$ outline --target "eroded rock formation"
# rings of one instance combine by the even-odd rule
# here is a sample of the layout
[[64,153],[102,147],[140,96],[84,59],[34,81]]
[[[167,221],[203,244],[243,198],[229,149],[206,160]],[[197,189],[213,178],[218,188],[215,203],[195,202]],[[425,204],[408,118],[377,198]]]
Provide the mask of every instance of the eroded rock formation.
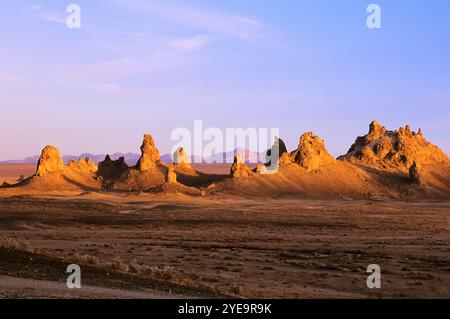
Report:
[[106,155],[105,160],[99,163],[98,168],[98,175],[103,178],[106,179],[119,176],[126,172],[129,168],[125,161],[125,157],[121,157],[117,160],[113,161],[109,155]]
[[299,145],[297,149],[290,154],[292,162],[296,163],[306,170],[311,171],[315,170],[324,165],[332,164],[336,160],[328,152],[325,147],[324,141],[310,131],[301,136]]
[[275,137],[274,144],[273,144],[271,149],[267,151],[267,164],[270,165],[272,164],[272,160],[276,159],[278,164],[282,165],[291,163],[291,162],[287,148],[283,140],[277,137]]
[[74,170],[78,171],[82,173],[95,174],[98,170],[98,168],[96,164],[88,157],[84,158],[86,159],[79,158],[81,159],[77,162],[73,160],[69,162],[68,167]]
[[55,172],[62,172],[64,169],[64,163],[62,158],[58,149],[54,147],[49,145],[43,149],[39,159],[36,172],[36,176],[42,177]]
[[144,172],[155,168],[160,161],[160,157],[159,152],[155,145],[154,141],[151,135],[145,134],[143,142],[141,148],[141,156],[138,162],[137,167],[138,171]]
[[172,167],[168,167],[166,175],[166,183],[170,184],[175,183],[177,183],[177,175],[175,171]]
[[183,167],[191,168],[191,162],[188,155],[184,149],[184,148],[181,147],[177,149],[173,155],[174,161],[174,165],[178,166]]
[[395,169],[408,170],[415,161],[417,165],[421,165],[437,163],[448,161],[448,156],[436,146],[427,141],[424,137],[421,128],[417,133],[412,131],[409,125],[396,131],[390,131],[376,121],[373,121],[370,126],[368,135],[358,137],[349,150],[347,154],[338,158],[344,160],[369,166],[374,166],[382,168],[393,168]]
[[253,176],[253,172],[252,171],[245,163],[241,154],[236,154],[234,158],[234,163],[233,163],[231,168],[230,175],[232,178],[244,178]]
[[255,173],[260,174],[266,174],[268,171],[267,166],[263,164],[257,164],[257,167],[255,169]]
[[416,184],[422,184],[422,170],[419,164],[418,164],[414,161],[412,166],[409,168],[410,182]]

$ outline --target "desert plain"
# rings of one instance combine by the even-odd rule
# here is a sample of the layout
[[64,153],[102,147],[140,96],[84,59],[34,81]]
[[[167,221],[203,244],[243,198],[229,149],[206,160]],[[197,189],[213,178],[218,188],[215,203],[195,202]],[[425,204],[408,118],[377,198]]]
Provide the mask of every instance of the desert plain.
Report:
[[[304,135],[296,152],[285,153],[280,139],[275,145],[280,148],[280,172],[270,175],[259,175],[265,168],[260,165],[253,169],[236,157],[235,164],[189,164],[184,160],[173,165],[159,164],[153,141],[146,137],[141,149],[142,157],[135,167],[129,168],[120,161],[105,160],[97,166],[86,161],[63,165],[52,147],[44,150],[38,165],[16,164],[0,164],[0,181],[6,182],[0,192],[0,298],[325,298],[450,298],[450,166],[445,154],[440,154],[418,133],[411,132],[409,128],[392,132],[372,122],[369,134],[357,141],[344,158],[334,159],[326,151],[322,141],[312,134]],[[66,266],[79,263],[82,270],[82,288],[71,290],[66,287]],[[381,267],[381,289],[369,289],[367,267],[373,263]]]

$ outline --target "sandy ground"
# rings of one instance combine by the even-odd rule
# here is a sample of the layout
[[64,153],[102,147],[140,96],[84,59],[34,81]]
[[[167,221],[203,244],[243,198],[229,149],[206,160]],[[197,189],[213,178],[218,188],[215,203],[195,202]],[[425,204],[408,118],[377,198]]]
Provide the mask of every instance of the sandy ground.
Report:
[[0,164],[0,185],[6,182],[13,184],[17,182],[22,175],[26,178],[34,174],[36,170],[36,165],[28,164]]
[[[305,201],[294,199],[254,201],[229,198],[193,200],[183,196],[119,196],[88,194],[82,196],[61,198],[23,197],[4,198],[0,200],[0,228],[2,237],[16,240],[15,248],[57,262],[60,268],[47,265],[57,278],[64,278],[64,265],[77,260],[75,255],[96,256],[95,267],[101,270],[111,261],[120,257],[125,266],[133,262],[158,268],[170,267],[170,278],[159,279],[176,287],[187,287],[189,297],[203,291],[209,297],[235,294],[242,297],[267,298],[299,298],[430,297],[450,298],[450,230],[449,221],[450,203],[420,203],[360,201]],[[8,264],[3,257],[1,275],[11,277],[44,280],[42,296],[59,296],[58,289],[51,293],[48,288],[53,286],[46,281],[56,278],[41,276],[31,257],[22,259],[29,270],[24,274],[18,273],[13,257]],[[369,290],[366,285],[366,269],[369,264],[379,264],[382,270],[382,290]],[[0,283],[0,290],[5,295],[27,296],[23,281],[17,280],[17,288],[4,278]],[[141,288],[160,290],[153,283],[134,285],[128,276],[143,278],[127,271],[121,281],[128,286],[128,290],[138,293]],[[101,289],[111,289],[109,281],[100,280],[98,297],[108,293]],[[86,297],[97,297],[95,293],[86,292]],[[39,283],[31,280],[29,284],[36,288]]]
[[[15,183],[19,180],[20,176],[22,175],[26,178],[34,174],[36,170],[36,164],[0,164],[0,184],[4,182]],[[209,174],[223,174],[228,175],[230,171],[231,164],[192,164],[193,168],[202,173]],[[248,165],[252,168],[256,167],[256,165]]]
[[11,277],[0,276],[0,298],[63,298],[67,299],[71,298],[96,299],[115,299],[119,298],[132,299],[156,299],[179,298],[184,296],[171,296],[156,291],[140,292],[118,289],[113,289],[91,286],[83,286],[79,289],[68,289],[65,283],[51,281],[27,279]]
[[[212,174],[227,175],[231,172],[230,171],[231,164],[192,164],[192,167],[199,172],[207,174]],[[252,169],[256,168],[257,164],[246,164]]]
[[142,278],[138,276],[122,272],[112,271],[98,265],[82,265],[81,282],[81,289],[67,289],[66,269],[69,263],[60,256],[51,256],[30,248],[18,247],[5,248],[5,239],[2,237],[0,252],[0,298],[77,298],[140,299],[158,299],[191,298],[210,296],[211,294],[180,285],[149,278]]

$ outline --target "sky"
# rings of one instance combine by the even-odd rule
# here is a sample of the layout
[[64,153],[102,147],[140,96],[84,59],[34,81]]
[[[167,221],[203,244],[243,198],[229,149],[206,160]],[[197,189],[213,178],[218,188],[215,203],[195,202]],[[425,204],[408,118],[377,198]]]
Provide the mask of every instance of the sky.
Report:
[[[0,8],[0,160],[18,159],[38,154],[47,143],[58,147],[62,154],[138,152],[144,132],[152,134],[161,153],[168,153],[176,142],[171,140],[171,132],[178,127],[193,129],[195,120],[202,120],[204,128],[278,128],[289,149],[296,148],[301,133],[311,131],[323,138],[329,151],[336,156],[346,153],[357,136],[366,134],[370,122],[375,119],[392,130],[408,124],[415,130],[422,127],[426,138],[450,153],[450,1],[432,0],[341,0],[286,0],[282,1],[240,0],[95,0],[29,0],[1,0]],[[381,7],[381,29],[368,29],[366,7],[373,2]],[[66,24],[68,5],[76,3],[81,9],[81,29],[69,29]]]

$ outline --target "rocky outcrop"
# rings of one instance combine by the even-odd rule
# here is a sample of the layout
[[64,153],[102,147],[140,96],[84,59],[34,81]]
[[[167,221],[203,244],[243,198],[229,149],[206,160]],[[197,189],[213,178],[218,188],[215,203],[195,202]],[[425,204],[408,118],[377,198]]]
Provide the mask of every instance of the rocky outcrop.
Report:
[[109,155],[106,155],[105,160],[99,163],[98,168],[98,175],[104,179],[107,179],[119,176],[125,173],[129,168],[125,161],[125,157],[121,157],[117,160],[113,161]]
[[278,164],[283,165],[291,163],[288,151],[286,146],[283,140],[277,137],[275,137],[274,144],[273,144],[271,149],[267,151],[266,160],[267,164],[270,165],[272,164],[272,160],[276,160]]
[[174,163],[174,165],[182,167],[191,168],[191,162],[188,155],[184,149],[184,148],[181,147],[177,149],[173,155]]
[[309,172],[315,170],[324,165],[332,164],[335,160],[328,152],[325,147],[324,141],[310,131],[301,136],[299,145],[297,149],[290,154],[292,162],[297,164]]
[[280,157],[278,161],[278,164],[281,166],[288,165],[293,163],[292,159],[291,154],[287,153],[283,153]]
[[268,171],[267,166],[263,164],[257,164],[257,166],[254,171],[255,173],[260,174],[266,174]]
[[8,183],[6,182],[1,183],[0,181],[0,188],[8,188],[12,186]]
[[141,155],[136,166],[129,168],[126,165],[125,161],[121,158],[121,163],[117,164],[118,168],[118,172],[107,181],[102,184],[115,190],[130,191],[144,191],[156,186],[164,184],[166,180],[166,168],[161,162],[159,152],[155,145],[154,141],[151,135],[146,134],[140,149],[141,149]]
[[410,182],[414,184],[418,184],[418,185],[422,184],[422,170],[420,166],[415,162],[413,162],[413,164],[409,169]]
[[175,183],[177,183],[177,175],[175,171],[172,167],[168,167],[166,175],[166,183],[170,184]]
[[154,141],[151,135],[145,134],[143,142],[141,148],[141,156],[137,164],[137,169],[142,172],[144,172],[155,168],[160,161],[160,157],[159,152],[155,145]]
[[82,173],[93,174],[97,172],[98,168],[96,164],[88,157],[84,158],[86,159],[79,158],[81,159],[77,162],[73,160],[69,162],[68,167],[72,169]]
[[421,128],[417,133],[412,131],[409,124],[395,131],[390,131],[376,121],[373,121],[370,125],[368,134],[357,138],[355,142],[351,147],[346,155],[340,157],[339,160],[346,160],[355,163],[382,168],[390,168],[403,170],[407,170],[412,166],[415,161],[417,165],[433,164],[448,161],[448,156],[436,146],[427,141],[424,137]]
[[43,149],[38,162],[36,173],[35,175],[40,177],[45,176],[51,173],[60,172],[64,171],[64,163],[61,157],[60,153],[58,149],[54,147],[49,145]]
[[245,163],[243,159],[241,154],[236,154],[234,158],[234,163],[233,163],[231,168],[230,175],[232,178],[244,178],[253,176],[253,173],[251,169]]

